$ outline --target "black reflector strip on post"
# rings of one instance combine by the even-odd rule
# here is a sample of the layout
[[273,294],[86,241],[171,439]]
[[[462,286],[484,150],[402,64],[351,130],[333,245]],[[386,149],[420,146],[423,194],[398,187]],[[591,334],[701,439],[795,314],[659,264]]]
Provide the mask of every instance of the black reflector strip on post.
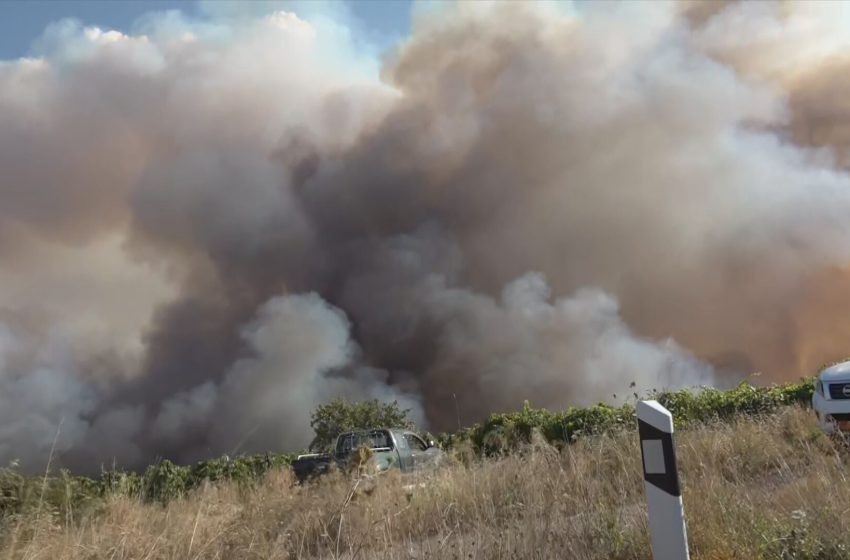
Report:
[[638,423],[644,469],[644,480],[672,496],[679,497],[681,494],[672,434],[663,431],[640,419]]

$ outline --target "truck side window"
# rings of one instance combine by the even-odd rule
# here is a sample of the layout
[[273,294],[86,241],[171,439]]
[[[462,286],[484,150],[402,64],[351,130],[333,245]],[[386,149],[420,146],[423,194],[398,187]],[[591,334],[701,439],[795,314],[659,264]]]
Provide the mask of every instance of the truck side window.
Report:
[[427,451],[427,445],[417,436],[413,434],[405,434],[405,438],[410,448],[416,451]]
[[340,439],[337,446],[337,452],[343,454],[351,452],[352,440],[352,435],[348,435],[341,438]]

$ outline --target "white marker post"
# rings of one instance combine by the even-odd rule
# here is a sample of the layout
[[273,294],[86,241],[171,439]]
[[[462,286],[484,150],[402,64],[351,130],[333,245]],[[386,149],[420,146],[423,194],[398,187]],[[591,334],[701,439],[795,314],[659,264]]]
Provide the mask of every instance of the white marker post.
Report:
[[655,400],[637,402],[637,413],[647,499],[651,542],[654,560],[688,560],[689,556],[684,515],[673,440],[673,421],[671,413]]

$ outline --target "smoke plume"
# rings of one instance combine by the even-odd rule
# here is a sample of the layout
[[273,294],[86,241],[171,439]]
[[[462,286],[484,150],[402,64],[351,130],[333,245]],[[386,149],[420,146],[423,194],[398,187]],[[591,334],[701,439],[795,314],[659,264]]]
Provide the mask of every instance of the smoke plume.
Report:
[[221,453],[298,449],[309,443],[309,411],[335,396],[397,400],[432,431],[449,430],[528,401],[553,408],[621,400],[633,391],[705,384],[730,385],[759,370],[766,381],[792,380],[845,353],[850,270],[850,108],[843,94],[850,57],[849,15],[843,3],[645,3],[553,5],[464,3],[418,13],[410,37],[379,58],[343,21],[278,12],[260,15],[224,9],[192,20],[176,12],[148,14],[127,34],[63,20],[45,29],[29,57],[0,63],[0,462],[19,458],[27,468],[42,468],[52,448],[59,463],[91,471],[101,463],[137,467],[161,455],[185,462]]

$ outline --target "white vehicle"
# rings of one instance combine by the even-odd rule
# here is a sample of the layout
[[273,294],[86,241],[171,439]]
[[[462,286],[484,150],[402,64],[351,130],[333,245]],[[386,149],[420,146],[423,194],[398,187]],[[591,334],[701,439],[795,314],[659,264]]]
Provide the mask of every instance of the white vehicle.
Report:
[[835,431],[850,432],[850,360],[824,368],[819,374],[815,382],[815,388],[812,400],[812,405],[822,429],[828,433],[834,433]]

